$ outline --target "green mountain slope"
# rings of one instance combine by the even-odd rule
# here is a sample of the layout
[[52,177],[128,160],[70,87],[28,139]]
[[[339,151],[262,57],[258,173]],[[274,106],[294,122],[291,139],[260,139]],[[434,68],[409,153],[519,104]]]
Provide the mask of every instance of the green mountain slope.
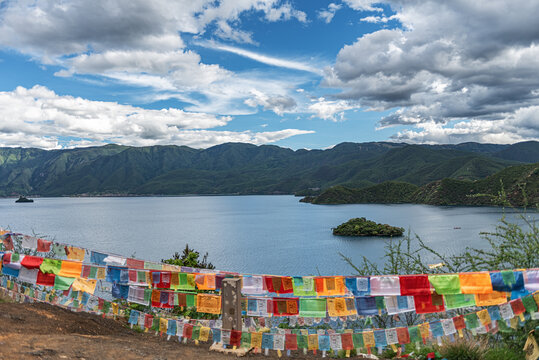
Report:
[[341,186],[331,187],[315,197],[305,197],[302,201],[317,204],[382,203],[417,203],[437,205],[496,205],[493,198],[499,195],[501,191],[505,191],[507,199],[514,206],[534,205],[539,204],[539,163],[534,164],[511,166],[483,179],[474,181],[451,178],[446,178],[429,183],[420,187],[408,183],[394,182],[388,182],[361,189],[354,189]]
[[36,149],[12,148],[0,148],[0,196],[23,194],[44,196],[122,194],[290,194],[311,188],[326,189],[336,184],[355,188],[366,187],[389,181],[398,181],[421,185],[445,178],[477,180],[516,163],[520,159],[531,159],[536,148],[539,154],[539,142],[524,143],[521,147],[526,149],[510,159],[501,159],[511,147],[519,148],[519,143],[512,146],[470,143],[455,145],[420,146],[400,143],[372,142],[368,143],[343,143],[326,150],[293,150],[272,145],[258,146],[240,143],[226,143],[206,149],[195,149],[183,146],[167,146],[133,147],[114,145],[86,148],[47,151]]

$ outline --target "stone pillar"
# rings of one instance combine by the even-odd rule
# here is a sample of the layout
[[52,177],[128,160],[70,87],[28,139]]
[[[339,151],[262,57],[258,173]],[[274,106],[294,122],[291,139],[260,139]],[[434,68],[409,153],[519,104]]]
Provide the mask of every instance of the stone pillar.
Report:
[[225,278],[222,282],[222,328],[228,330],[242,330],[241,301],[241,278]]

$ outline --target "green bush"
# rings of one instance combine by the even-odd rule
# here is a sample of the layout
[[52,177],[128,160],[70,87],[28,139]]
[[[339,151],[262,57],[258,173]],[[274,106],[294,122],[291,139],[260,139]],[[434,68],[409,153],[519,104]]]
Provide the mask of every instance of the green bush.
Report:
[[487,342],[475,338],[471,339],[463,338],[465,339],[460,339],[454,342],[448,342],[441,346],[438,351],[442,357],[448,360],[485,360],[484,356],[488,348]]
[[498,347],[489,350],[485,353],[484,360],[524,360],[525,358],[523,351],[519,351],[505,347]]

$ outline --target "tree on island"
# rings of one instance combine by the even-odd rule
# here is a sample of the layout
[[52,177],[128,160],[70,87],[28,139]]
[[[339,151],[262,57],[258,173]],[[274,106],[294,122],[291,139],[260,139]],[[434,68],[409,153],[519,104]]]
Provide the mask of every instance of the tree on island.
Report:
[[384,236],[389,237],[398,236],[402,236],[404,232],[404,229],[399,227],[394,227],[387,224],[380,224],[362,217],[363,218],[354,218],[332,229],[334,235],[345,236]]

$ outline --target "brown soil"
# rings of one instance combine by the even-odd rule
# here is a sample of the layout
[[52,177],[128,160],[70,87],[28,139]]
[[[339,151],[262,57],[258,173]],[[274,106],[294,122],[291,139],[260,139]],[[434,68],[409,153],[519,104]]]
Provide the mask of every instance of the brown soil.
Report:
[[[175,359],[236,359],[234,355],[209,352],[210,343],[201,343],[197,346],[190,339],[187,344],[179,343],[177,337],[166,340],[166,336],[161,337],[148,333],[138,333],[130,329],[124,320],[114,320],[87,313],[78,313],[44,303],[25,304],[2,302],[0,306],[0,359]],[[259,354],[248,354],[247,357],[262,359],[278,359],[276,351],[270,351],[269,357]],[[320,358],[320,354],[313,356],[311,352],[307,357],[298,352],[293,352],[293,358]]]

